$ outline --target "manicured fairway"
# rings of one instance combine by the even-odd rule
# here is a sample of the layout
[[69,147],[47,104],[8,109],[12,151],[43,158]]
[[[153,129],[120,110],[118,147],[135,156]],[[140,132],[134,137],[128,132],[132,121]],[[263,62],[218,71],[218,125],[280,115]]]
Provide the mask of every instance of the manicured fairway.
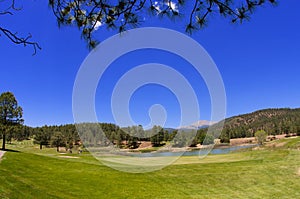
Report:
[[87,153],[79,155],[73,153],[74,158],[58,157],[62,156],[69,156],[68,154],[60,155],[56,153],[54,149],[46,149],[40,150],[31,146],[20,144],[8,145],[9,148],[20,152],[7,151],[0,162],[0,198],[271,198],[300,198],[300,138],[285,139],[286,145],[274,148],[270,147],[260,150],[246,151],[223,155],[211,155],[204,159],[198,159],[198,157],[182,157],[175,164],[158,171],[150,173],[134,174],[117,171],[103,165]]

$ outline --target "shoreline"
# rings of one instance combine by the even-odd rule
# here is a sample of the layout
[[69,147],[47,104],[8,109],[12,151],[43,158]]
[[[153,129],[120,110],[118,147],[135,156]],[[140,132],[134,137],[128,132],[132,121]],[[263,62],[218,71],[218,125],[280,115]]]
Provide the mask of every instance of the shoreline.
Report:
[[[130,149],[121,149],[120,152],[124,152],[129,154],[132,153],[132,154],[137,153],[150,153],[169,152],[183,152],[199,150],[204,149],[224,149],[233,147],[248,146],[253,146],[257,145],[257,142],[255,137],[248,137],[246,138],[240,138],[230,139],[230,143],[217,143],[213,145],[198,145],[195,147],[181,147],[183,148],[177,147],[171,147],[165,146],[161,147],[161,149],[154,150],[153,148],[148,146],[144,148]],[[282,135],[276,135],[274,139],[279,140],[285,138],[286,134],[280,134]],[[274,136],[268,136],[267,139],[267,143],[271,141],[270,138]]]
[[228,144],[228,145],[203,145],[195,147],[186,147],[178,148],[180,147],[169,148],[169,150],[166,146],[166,148],[163,147],[160,149],[147,152],[142,149],[121,149],[120,152],[125,153],[131,154],[146,153],[152,153],[171,152],[184,152],[195,151],[203,149],[225,149],[233,147],[246,146],[254,146],[258,144],[256,143],[243,143],[245,144],[240,144],[232,145]]

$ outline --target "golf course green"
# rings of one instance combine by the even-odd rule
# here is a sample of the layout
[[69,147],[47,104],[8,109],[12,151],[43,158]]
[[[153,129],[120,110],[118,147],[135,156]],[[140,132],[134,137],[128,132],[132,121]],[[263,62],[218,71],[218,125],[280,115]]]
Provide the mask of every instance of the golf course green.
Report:
[[263,147],[258,147],[221,155],[210,155],[200,160],[198,156],[186,156],[179,159],[172,165],[158,171],[147,173],[136,174],[121,172],[103,165],[87,152],[80,154],[60,154],[53,148],[46,148],[41,150],[30,141],[18,142],[6,145],[8,149],[0,161],[0,198],[150,198],[250,198],[300,198],[300,137],[272,141]]

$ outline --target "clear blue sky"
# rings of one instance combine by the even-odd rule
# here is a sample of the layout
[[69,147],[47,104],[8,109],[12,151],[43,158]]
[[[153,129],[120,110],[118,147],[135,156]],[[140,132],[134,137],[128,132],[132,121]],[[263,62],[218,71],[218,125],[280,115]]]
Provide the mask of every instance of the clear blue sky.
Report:
[[[300,107],[300,80],[299,76],[300,72],[300,1],[296,0],[280,1],[279,7],[273,8],[268,7],[258,9],[249,22],[239,25],[232,25],[225,19],[211,19],[208,27],[192,35],[208,52],[217,65],[223,78],[227,96],[227,116],[245,113],[265,108],[278,107]],[[89,52],[84,41],[80,39],[80,32],[76,28],[66,27],[58,28],[55,18],[48,6],[46,1],[31,1],[20,1],[24,9],[17,13],[13,17],[1,18],[1,25],[23,34],[31,32],[34,40],[39,42],[43,49],[37,52],[37,56],[32,56],[32,48],[13,45],[4,37],[0,37],[1,66],[0,79],[0,92],[13,91],[24,111],[25,124],[32,126],[73,123],[72,110],[72,90],[77,71]],[[102,122],[113,122],[107,97],[112,91],[112,86],[118,79],[122,71],[127,70],[136,65],[151,62],[157,62],[176,67],[189,79],[192,85],[198,85],[196,89],[198,98],[200,98],[201,119],[210,119],[210,104],[206,88],[200,77],[197,77],[186,63],[171,54],[148,50],[141,52],[132,53],[127,56],[116,61],[102,81],[106,83],[97,89],[96,104],[97,109],[107,110],[107,114],[97,115]],[[167,126],[177,126],[179,115],[178,103],[172,93],[166,89],[154,85],[150,85],[140,89],[135,93],[131,101],[132,115],[137,123],[147,124],[147,110],[151,104],[160,103],[166,106],[168,117]],[[167,20],[160,21],[153,18],[142,26],[159,26],[184,32],[184,20],[177,25]],[[116,33],[100,28],[97,34],[100,41]],[[161,94],[154,96],[150,93],[154,90]]]

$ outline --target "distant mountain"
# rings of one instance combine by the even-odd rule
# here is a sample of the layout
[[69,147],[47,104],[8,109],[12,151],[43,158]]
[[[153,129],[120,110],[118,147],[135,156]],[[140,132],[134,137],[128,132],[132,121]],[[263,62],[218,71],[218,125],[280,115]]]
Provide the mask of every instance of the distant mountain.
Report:
[[170,133],[171,133],[176,130],[178,129],[172,128],[164,128],[164,130],[169,132]]
[[198,129],[207,128],[212,125],[215,124],[216,124],[216,122],[205,120],[201,120],[197,121],[191,124],[186,126],[182,126],[178,127],[178,129],[183,130],[187,130]]

